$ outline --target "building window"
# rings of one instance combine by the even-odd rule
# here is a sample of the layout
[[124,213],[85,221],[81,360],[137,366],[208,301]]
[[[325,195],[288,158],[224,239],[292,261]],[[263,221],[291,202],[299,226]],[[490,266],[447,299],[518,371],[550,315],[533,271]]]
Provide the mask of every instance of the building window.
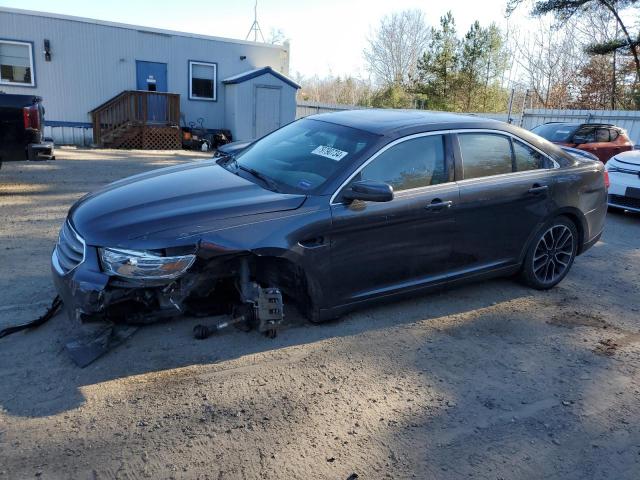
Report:
[[200,100],[217,101],[217,64],[194,61],[189,61],[189,73],[190,85],[189,98],[195,100]]
[[33,52],[31,43],[15,41],[0,40],[0,84],[5,84],[29,86],[35,86],[35,81],[33,73]]

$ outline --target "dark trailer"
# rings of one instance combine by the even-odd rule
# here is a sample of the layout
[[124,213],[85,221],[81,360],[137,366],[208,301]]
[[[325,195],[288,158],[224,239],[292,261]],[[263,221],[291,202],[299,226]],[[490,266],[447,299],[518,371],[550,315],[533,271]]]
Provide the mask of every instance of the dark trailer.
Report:
[[17,95],[0,93],[0,161],[36,160],[42,158],[53,159],[53,143],[44,141],[43,135],[44,121],[44,109],[41,97],[30,95]]

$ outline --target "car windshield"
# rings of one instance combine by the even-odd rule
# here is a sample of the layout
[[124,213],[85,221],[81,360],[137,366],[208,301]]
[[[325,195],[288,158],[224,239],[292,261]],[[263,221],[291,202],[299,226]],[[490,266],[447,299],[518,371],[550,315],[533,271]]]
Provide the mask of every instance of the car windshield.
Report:
[[324,185],[329,179],[362,156],[376,140],[377,136],[361,130],[317,120],[303,119],[290,124],[274,132],[254,143],[235,157],[235,167],[248,173],[261,180],[269,188],[270,183],[276,190],[288,193],[312,193]]
[[532,129],[532,132],[552,142],[568,142],[571,137],[578,127],[580,125],[566,124],[543,124]]

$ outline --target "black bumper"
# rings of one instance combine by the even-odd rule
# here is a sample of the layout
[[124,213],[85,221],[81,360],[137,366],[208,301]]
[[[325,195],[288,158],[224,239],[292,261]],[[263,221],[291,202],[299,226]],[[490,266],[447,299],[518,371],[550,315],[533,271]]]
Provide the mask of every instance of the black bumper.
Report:
[[103,314],[105,291],[109,280],[109,276],[101,272],[96,248],[86,246],[84,260],[73,269],[65,273],[57,263],[55,249],[52,254],[51,269],[54,285],[63,301],[70,319],[82,321],[87,317]]

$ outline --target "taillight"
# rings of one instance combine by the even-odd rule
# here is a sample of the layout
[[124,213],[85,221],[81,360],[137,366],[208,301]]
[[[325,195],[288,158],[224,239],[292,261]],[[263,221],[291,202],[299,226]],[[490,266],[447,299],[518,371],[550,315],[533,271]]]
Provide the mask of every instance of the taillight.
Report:
[[40,130],[41,127],[40,122],[40,111],[37,105],[33,105],[30,110],[31,110],[30,116],[31,120],[31,127],[35,130]]
[[27,129],[31,128],[30,111],[30,107],[25,107],[24,106],[23,111],[24,128]]
[[33,106],[23,108],[23,114],[24,128],[27,129],[40,130],[40,113],[37,105],[31,105]]
[[609,173],[605,169],[604,174],[605,189],[609,189],[610,185]]

